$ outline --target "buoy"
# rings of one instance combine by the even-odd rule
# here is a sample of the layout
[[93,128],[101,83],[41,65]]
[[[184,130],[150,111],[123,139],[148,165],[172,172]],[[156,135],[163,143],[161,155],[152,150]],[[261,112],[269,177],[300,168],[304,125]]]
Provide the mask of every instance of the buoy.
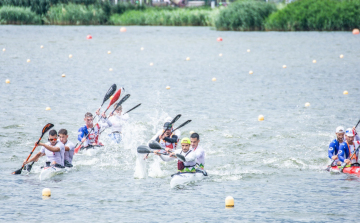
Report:
[[263,121],[264,120],[264,116],[263,115],[259,115],[258,120],[259,121]]
[[150,63],[150,66],[153,66],[153,63]]
[[313,59],[313,63],[316,63],[318,61],[314,60]]
[[106,52],[109,54],[111,54],[111,51]]
[[127,31],[125,27],[121,27],[120,30],[120,32],[126,32]]
[[220,53],[219,55],[221,58],[222,54],[222,53]]
[[253,73],[253,71],[250,70],[249,73],[251,76]]
[[9,78],[8,80],[7,78],[5,82],[7,83],[5,84],[7,84],[11,83],[10,82]]
[[109,68],[110,73],[112,71],[114,70],[111,68]]
[[308,101],[306,104],[305,102],[305,107],[309,107],[310,105],[310,103]]
[[30,63],[32,61],[29,59],[27,59],[27,63]]
[[47,112],[48,111],[52,109],[50,107],[46,107]]
[[170,87],[171,86],[166,86],[166,90],[167,88],[169,91]]
[[340,57],[341,58],[343,58],[345,56],[341,54]]
[[186,61],[189,61],[191,59],[188,57],[187,56]]
[[248,54],[250,51],[250,49],[247,49]]
[[115,96],[112,96],[114,95],[110,96],[110,100]]
[[194,131],[190,131],[190,133],[189,131],[190,135],[196,132]]
[[7,51],[5,50],[7,49],[3,48],[3,52]]
[[234,198],[232,196],[228,196],[227,198],[226,196],[225,202],[225,206],[228,207],[234,207]]
[[144,48],[142,47],[139,49],[144,50]]
[[360,30],[356,28],[355,29],[354,28],[352,32],[354,35],[358,35],[360,31],[358,31]]
[[51,195],[51,190],[48,188],[44,188],[42,191],[42,196],[45,196],[50,197]]
[[281,67],[285,68],[288,66],[284,65]]
[[92,36],[91,35],[87,35],[86,39],[87,38],[88,39],[92,39]]
[[348,91],[345,90],[343,93],[344,95],[348,95]]
[[69,58],[72,58],[72,54],[71,55],[70,53]]
[[217,40],[218,41],[220,42],[224,40],[220,37],[218,37]]
[[212,81],[216,81],[216,80],[215,76],[213,79],[212,77]]
[[62,77],[66,77],[66,75],[64,74],[62,74]]

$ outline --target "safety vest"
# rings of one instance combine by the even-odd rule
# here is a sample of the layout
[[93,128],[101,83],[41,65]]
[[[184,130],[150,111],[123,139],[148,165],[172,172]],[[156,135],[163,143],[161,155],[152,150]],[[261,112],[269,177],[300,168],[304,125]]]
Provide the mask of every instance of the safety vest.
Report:
[[[351,160],[352,163],[355,163],[357,162],[358,158],[356,154],[356,152]],[[346,143],[348,147],[349,153],[349,160],[351,158],[352,154],[350,148],[350,146],[347,141]],[[356,151],[356,147],[355,143],[353,144],[354,148],[354,153]],[[360,143],[359,141],[358,141],[357,142],[359,145]],[[354,162],[353,161],[354,159]]]
[[[166,141],[162,139],[161,141],[159,137],[160,137],[159,135],[156,139],[156,141],[160,143],[161,145],[167,147],[165,148],[175,149],[177,146],[177,141],[176,143],[172,143],[166,142]],[[168,137],[170,138],[174,135],[173,133]],[[164,132],[163,130],[162,135]]]
[[[178,161],[178,171],[181,172],[196,172],[195,165],[196,167],[196,160],[194,161],[187,162],[183,162],[179,160]],[[191,152],[193,151],[191,150],[190,150],[183,156],[185,157]],[[181,150],[180,155],[182,152]]]
[[99,140],[99,133],[100,127],[98,123],[94,126],[94,130],[92,131],[91,129],[87,131],[90,132],[91,132],[88,137],[88,144],[92,144],[94,143],[98,144]]

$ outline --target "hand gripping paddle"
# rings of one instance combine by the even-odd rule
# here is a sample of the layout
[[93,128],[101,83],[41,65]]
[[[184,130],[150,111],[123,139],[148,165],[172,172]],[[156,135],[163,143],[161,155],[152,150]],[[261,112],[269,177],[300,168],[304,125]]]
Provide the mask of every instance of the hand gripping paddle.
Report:
[[[41,140],[45,133],[53,127],[54,125],[50,123],[49,123],[45,125],[42,130],[42,134],[32,150],[26,160],[26,162],[28,161],[38,144]],[[17,174],[21,174],[22,171],[24,167],[24,163],[21,168],[12,173],[12,174],[17,175]]]
[[[152,149],[161,150],[165,149],[161,146],[161,144],[156,141],[152,140],[149,143],[149,147]],[[185,157],[183,155],[179,154],[175,154],[176,158],[183,162],[185,162]],[[150,150],[149,154],[150,153],[152,153],[154,152]],[[165,153],[164,155],[166,155]]]

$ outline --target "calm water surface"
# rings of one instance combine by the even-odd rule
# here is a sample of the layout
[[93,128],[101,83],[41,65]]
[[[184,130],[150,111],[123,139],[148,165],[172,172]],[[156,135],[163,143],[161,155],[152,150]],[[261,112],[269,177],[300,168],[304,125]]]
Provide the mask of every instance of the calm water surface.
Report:
[[[219,32],[207,28],[179,27],[127,27],[127,33],[119,33],[119,27],[14,26],[0,26],[0,48],[7,48],[0,56],[0,222],[23,222],[85,221],[94,222],[222,222],[226,221],[263,222],[310,222],[355,221],[359,219],[360,181],[358,177],[330,174],[323,170],[327,164],[327,147],[337,126],[353,127],[360,117],[358,109],[360,61],[359,37],[347,32]],[[70,140],[75,141],[77,129],[83,124],[83,115],[98,108],[106,91],[114,83],[124,87],[131,97],[124,105],[124,111],[141,102],[142,106],[130,113],[130,120],[124,131],[124,141],[119,145],[112,145],[104,134],[101,140],[108,146],[94,154],[83,154],[74,156],[74,170],[45,181],[39,181],[39,168],[45,160],[35,164],[30,175],[13,176],[9,173],[19,168],[40,135],[42,127],[49,122],[55,124],[55,129],[66,128],[70,133]],[[176,163],[164,163],[152,155],[145,163],[136,153],[137,146],[145,144],[162,125],[166,117],[183,114],[177,125],[191,118],[191,123],[182,129],[182,136],[188,136],[191,129],[201,134],[201,143],[206,151],[206,166],[209,176],[206,180],[175,189],[170,188],[170,175],[176,171]],[[224,209],[224,198],[229,195],[235,197],[235,209]],[[44,187],[52,188],[52,199],[43,200],[40,193]],[[265,122],[256,121],[259,115],[265,115]],[[303,107],[306,102],[312,103],[309,108]],[[92,40],[85,39],[88,34],[93,36]],[[5,79],[10,79],[12,84],[5,84]],[[215,41],[221,35],[223,42]],[[52,111],[44,110],[48,105]],[[342,95],[345,89],[349,95]],[[249,75],[251,69],[255,74]]]

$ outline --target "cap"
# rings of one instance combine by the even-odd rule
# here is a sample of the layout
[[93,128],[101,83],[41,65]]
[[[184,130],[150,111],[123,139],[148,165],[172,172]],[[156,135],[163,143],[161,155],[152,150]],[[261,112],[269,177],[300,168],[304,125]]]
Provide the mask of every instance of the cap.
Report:
[[189,138],[186,137],[182,139],[181,142],[182,143],[192,144],[191,143],[191,142]]
[[171,122],[166,122],[163,127],[165,131],[166,130],[171,129],[172,128],[172,124],[169,123]]
[[355,136],[354,131],[350,128],[346,129],[346,133],[345,131],[346,136],[351,136],[349,137],[354,136]]
[[343,127],[342,126],[338,126],[336,129],[336,133],[344,133],[345,132]]

